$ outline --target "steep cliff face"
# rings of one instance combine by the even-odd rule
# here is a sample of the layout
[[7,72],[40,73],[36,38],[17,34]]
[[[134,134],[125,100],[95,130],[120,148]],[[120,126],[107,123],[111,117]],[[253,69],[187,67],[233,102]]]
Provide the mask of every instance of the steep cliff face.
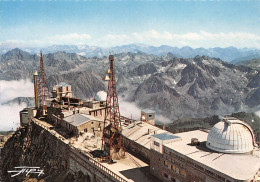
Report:
[[[62,181],[66,181],[70,182],[77,181],[90,181],[89,175],[85,175],[80,171],[74,173],[69,170],[69,163],[68,152],[65,151],[69,148],[60,140],[59,140],[48,132],[37,125],[32,123],[32,125],[28,127],[22,128],[16,131],[14,135],[7,141],[4,147],[1,152],[2,163],[0,167],[2,170],[2,181],[29,181],[31,180],[36,181],[40,180],[42,182],[47,181],[45,182],[53,181],[57,182]],[[13,170],[18,166],[22,166],[39,167],[44,170],[44,175],[39,176],[39,178],[37,174],[31,174],[26,177],[25,173],[11,178],[11,174],[7,172]]]
[[132,76],[141,76],[149,74],[153,74],[153,73],[157,72],[157,70],[154,64],[152,63],[147,63],[143,64],[137,67],[128,73]]

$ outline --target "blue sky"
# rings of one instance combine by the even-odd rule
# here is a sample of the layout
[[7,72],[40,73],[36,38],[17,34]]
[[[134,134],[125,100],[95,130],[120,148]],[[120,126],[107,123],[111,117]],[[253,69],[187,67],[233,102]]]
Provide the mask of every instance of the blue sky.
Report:
[[29,46],[33,47],[60,44],[90,45],[106,47],[134,43],[140,43],[158,46],[165,44],[180,47],[184,46],[199,47],[224,47],[233,46],[241,48],[243,47],[260,48],[260,1],[245,0],[235,1],[223,0],[217,1],[198,0],[186,1],[159,1],[161,0],[153,1],[84,1],[29,1],[25,0],[21,1],[0,1],[0,46]]

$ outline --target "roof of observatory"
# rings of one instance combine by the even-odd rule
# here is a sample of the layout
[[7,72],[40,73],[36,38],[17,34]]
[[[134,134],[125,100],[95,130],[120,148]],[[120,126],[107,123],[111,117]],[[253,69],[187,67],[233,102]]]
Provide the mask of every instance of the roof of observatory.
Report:
[[[169,150],[177,155],[182,157],[186,160],[191,162],[194,166],[196,165],[202,167],[205,171],[207,170],[232,181],[230,178],[243,181],[244,180],[253,179],[260,167],[260,152],[258,148],[254,148],[251,153],[238,153],[234,154],[218,152],[207,148],[205,143],[207,142],[208,133],[204,131],[198,130],[194,131],[173,134],[182,138],[182,140],[171,142],[164,145],[164,149]],[[196,146],[191,145],[191,139],[195,137],[200,141],[200,145]]]
[[98,91],[95,96],[94,99],[96,101],[106,101],[107,95],[108,94],[104,91]]
[[254,135],[252,130],[251,127],[244,122],[239,120],[235,118],[229,117],[231,118],[225,118],[221,121],[215,124],[211,129],[208,135],[206,146],[210,149],[220,152],[227,153],[244,153],[249,152],[253,150],[254,142]]

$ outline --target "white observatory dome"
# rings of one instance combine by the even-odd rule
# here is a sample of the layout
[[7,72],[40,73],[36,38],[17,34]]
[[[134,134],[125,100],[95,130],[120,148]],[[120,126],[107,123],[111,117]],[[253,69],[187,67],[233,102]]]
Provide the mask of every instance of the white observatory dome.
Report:
[[254,140],[254,135],[252,130],[250,126],[243,122],[235,118],[229,118],[225,119],[225,117],[223,120],[215,124],[211,129],[208,135],[206,146],[210,149],[220,152],[227,153],[244,153],[249,152],[253,150]]
[[94,99],[96,101],[106,101],[107,93],[104,91],[98,91],[95,96]]

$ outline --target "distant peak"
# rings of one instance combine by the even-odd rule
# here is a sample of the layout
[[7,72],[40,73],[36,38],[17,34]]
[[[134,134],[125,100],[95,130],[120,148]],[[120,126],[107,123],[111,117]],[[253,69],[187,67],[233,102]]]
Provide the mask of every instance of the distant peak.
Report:
[[22,50],[18,48],[15,48],[7,52],[21,52],[19,51],[25,52],[23,51]]
[[18,54],[29,54],[29,53],[18,48],[13,48],[15,49],[10,50],[5,54],[7,55],[20,53]]

